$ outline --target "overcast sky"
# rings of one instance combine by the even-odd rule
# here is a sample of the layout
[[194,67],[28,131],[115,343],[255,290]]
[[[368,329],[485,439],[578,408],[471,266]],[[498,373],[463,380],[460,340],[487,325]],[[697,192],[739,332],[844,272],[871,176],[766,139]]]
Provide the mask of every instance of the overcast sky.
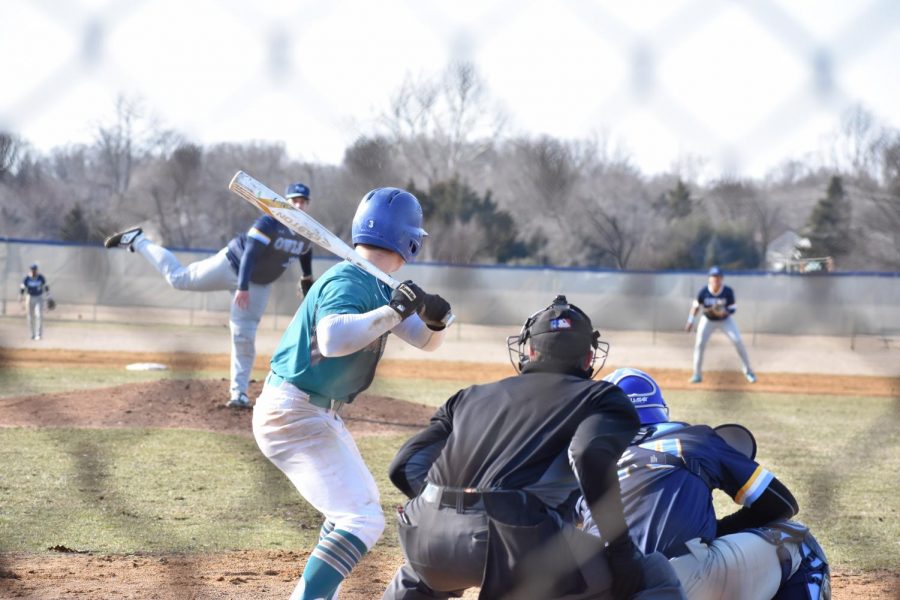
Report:
[[664,171],[686,154],[707,158],[710,169],[758,176],[787,157],[803,158],[820,150],[848,106],[861,103],[887,125],[900,128],[900,2],[827,0],[670,1],[354,0],[305,1],[189,0],[102,1],[4,0],[0,3],[0,128],[11,129],[43,151],[56,146],[90,141],[97,122],[110,119],[117,94],[139,97],[160,122],[201,143],[254,140],[284,142],[293,158],[339,163],[345,147],[372,122],[407,75],[437,75],[453,60],[471,60],[486,80],[490,94],[511,116],[511,132],[571,138],[606,134],[646,172]]

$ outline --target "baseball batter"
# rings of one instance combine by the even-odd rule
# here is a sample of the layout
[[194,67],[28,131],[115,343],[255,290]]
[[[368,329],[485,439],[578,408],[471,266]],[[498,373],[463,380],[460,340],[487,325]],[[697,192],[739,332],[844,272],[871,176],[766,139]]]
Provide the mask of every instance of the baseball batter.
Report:
[[[271,370],[253,410],[253,432],[261,452],[287,476],[302,496],[325,517],[318,544],[312,551],[291,600],[336,599],[340,584],[383,533],[384,522],[377,485],[338,413],[342,404],[350,402],[371,384],[389,333],[425,351],[437,348],[443,340],[444,320],[452,308],[441,296],[427,294],[410,281],[395,291],[349,262],[341,262],[324,273],[312,287],[283,336],[271,362]],[[358,253],[386,273],[393,273],[420,253],[424,236],[421,207],[414,195],[398,188],[378,188],[367,193],[361,200],[352,223],[352,241]]]
[[[634,538],[644,552],[659,551],[668,557],[690,599],[729,599],[739,600],[789,598],[793,584],[800,581],[804,599],[819,600],[829,590],[827,561],[823,552],[805,526],[787,520],[799,511],[795,499],[783,483],[755,461],[755,442],[747,429],[732,424],[719,428],[669,421],[668,407],[656,382],[645,372],[635,369],[619,369],[604,378],[625,391],[640,416],[641,427],[618,463],[618,475],[626,520]],[[717,520],[712,500],[712,490],[721,489],[744,508]],[[581,501],[579,505],[586,531],[600,535],[589,510]],[[718,434],[733,438],[735,429],[745,439],[734,445]]]
[[736,311],[736,304],[733,289],[723,285],[723,272],[715,266],[708,271],[708,284],[700,290],[691,307],[684,329],[689,333],[692,329],[697,315],[702,309],[702,313],[695,340],[693,363],[693,373],[690,383],[700,383],[702,379],[702,365],[706,345],[714,330],[722,330],[734,344],[743,366],[743,373],[749,383],[755,383],[757,379],[750,365],[749,358],[733,316]]
[[[480,598],[520,600],[638,598],[683,598],[683,593],[666,559],[660,554],[644,557],[635,548],[624,520],[616,476],[616,461],[640,425],[634,409],[622,391],[611,384],[591,380],[596,352],[605,356],[607,347],[586,314],[559,295],[550,306],[527,319],[520,334],[507,340],[518,374],[501,381],[460,390],[435,412],[428,427],[405,443],[390,466],[391,481],[411,499],[398,513],[399,538],[406,558],[383,597],[408,600],[459,597],[466,588],[480,587]],[[581,492],[597,508],[599,528],[613,541],[608,546],[572,525],[574,500]]]
[[[302,272],[300,287],[305,294],[313,284],[311,243],[271,217],[266,215],[257,219],[248,231],[233,238],[225,247],[212,257],[183,266],[173,253],[149,240],[138,226],[107,237],[104,244],[107,248],[122,247],[138,253],[159,271],[170,285],[178,290],[199,291],[227,290],[234,292],[230,315],[230,326],[232,342],[231,355],[230,398],[226,405],[233,408],[247,408],[251,406],[247,392],[255,355],[255,335],[269,298],[272,283],[282,275],[292,262],[299,261]],[[299,209],[306,210],[309,203],[310,189],[302,183],[294,183],[287,186],[285,196]]]
[[25,304],[28,324],[32,340],[41,340],[42,335],[43,311],[45,294],[49,301],[50,288],[44,276],[38,272],[39,268],[37,263],[33,263],[20,286],[20,296]]

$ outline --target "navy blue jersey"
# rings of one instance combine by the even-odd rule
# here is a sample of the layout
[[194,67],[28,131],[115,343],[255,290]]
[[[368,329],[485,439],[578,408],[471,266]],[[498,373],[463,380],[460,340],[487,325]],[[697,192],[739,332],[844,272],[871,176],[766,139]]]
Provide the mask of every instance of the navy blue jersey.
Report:
[[721,489],[739,504],[749,506],[762,494],[774,477],[771,473],[730,446],[708,426],[670,423],[659,426],[662,433],[629,446],[620,459],[618,472],[625,514],[631,534],[638,546],[645,553],[660,551],[669,558],[686,553],[685,542],[694,538],[713,539],[716,535],[716,517],[712,500],[712,489]]
[[49,288],[43,275],[39,273],[36,277],[32,277],[30,274],[25,277],[20,287],[20,293],[22,294],[27,293],[32,296],[39,296],[46,291],[49,292]]
[[735,312],[735,298],[733,290],[729,286],[724,286],[719,290],[718,294],[713,294],[706,285],[699,292],[696,300],[702,310],[706,311],[714,307],[721,307],[726,309],[727,313],[723,316],[712,315],[708,313],[704,312],[709,320],[723,320]]
[[[264,215],[258,219],[248,231],[237,236],[228,243],[227,250],[228,259],[239,274],[239,289],[247,289],[247,283],[264,284],[272,283],[281,276],[291,263],[304,255],[311,255],[311,243],[305,238],[297,234],[270,216]],[[307,270],[310,261],[304,261],[304,275],[311,275]],[[245,264],[241,267],[242,258]]]

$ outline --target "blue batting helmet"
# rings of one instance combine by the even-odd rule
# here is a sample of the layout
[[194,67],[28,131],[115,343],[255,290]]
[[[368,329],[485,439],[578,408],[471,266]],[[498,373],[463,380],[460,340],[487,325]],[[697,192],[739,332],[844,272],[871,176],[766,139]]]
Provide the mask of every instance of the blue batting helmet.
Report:
[[285,199],[291,199],[297,197],[302,197],[308,199],[310,198],[310,191],[309,187],[302,183],[296,182],[288,185],[285,190]]
[[421,249],[424,237],[429,234],[422,228],[423,216],[421,205],[415,196],[408,192],[398,188],[387,187],[373,189],[363,197],[355,214],[352,225],[352,244],[365,244],[391,250],[401,255],[406,262],[410,262]]
[[723,276],[723,272],[718,266],[714,266],[710,268],[708,272],[708,276]]
[[617,385],[624,391],[631,401],[637,412],[642,425],[649,425],[668,421],[668,407],[656,382],[646,373],[640,370],[631,368],[620,368],[602,379]]

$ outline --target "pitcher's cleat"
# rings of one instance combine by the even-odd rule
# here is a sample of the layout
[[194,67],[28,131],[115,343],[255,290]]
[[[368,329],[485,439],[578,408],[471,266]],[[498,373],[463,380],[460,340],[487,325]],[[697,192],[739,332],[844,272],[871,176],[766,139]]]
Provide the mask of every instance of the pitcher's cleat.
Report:
[[249,397],[245,393],[241,393],[233,397],[226,403],[226,407],[233,408],[251,408]]
[[747,371],[745,374],[746,379],[749,383],[753,384],[757,381],[757,377],[755,375],[752,371]]
[[128,248],[129,251],[134,252],[133,243],[142,235],[142,228],[138,227],[134,227],[114,234],[108,237],[104,241],[104,246],[107,248],[113,248],[117,247]]

